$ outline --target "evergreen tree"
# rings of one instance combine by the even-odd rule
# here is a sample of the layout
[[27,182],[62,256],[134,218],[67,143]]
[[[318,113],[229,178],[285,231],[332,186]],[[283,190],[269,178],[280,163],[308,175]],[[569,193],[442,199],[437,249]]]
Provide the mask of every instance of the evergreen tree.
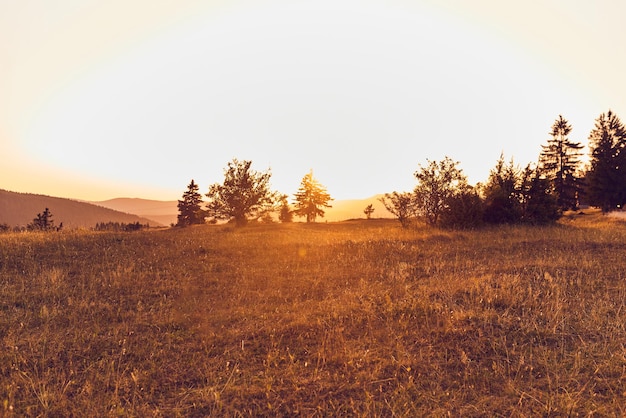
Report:
[[375,210],[373,206],[373,204],[369,204],[363,211],[366,216],[366,219],[370,220],[371,216]]
[[32,223],[26,227],[30,230],[47,231],[51,231],[55,228],[54,223],[53,216],[49,209],[50,208],[45,208],[44,213],[38,213],[35,219],[33,219]]
[[576,177],[576,173],[580,162],[579,158],[582,147],[581,143],[575,143],[569,140],[568,136],[571,132],[572,128],[568,121],[561,114],[554,123],[551,132],[551,139],[549,139],[547,145],[543,145],[539,161],[542,174],[553,183],[555,192],[557,197],[557,203],[561,210],[575,209],[578,204],[577,200],[579,184]]
[[488,180],[483,189],[485,202],[484,215],[485,222],[492,223],[514,223],[519,221],[522,216],[522,209],[520,193],[520,172],[512,160],[506,165],[503,154],[501,154],[495,166],[490,172]]
[[319,183],[313,176],[313,172],[312,170],[303,177],[300,188],[299,188],[297,193],[294,195],[296,200],[294,213],[300,217],[306,217],[307,222],[315,222],[317,216],[323,217],[325,213],[322,208],[330,208],[329,201],[333,200],[324,186]]
[[202,196],[199,192],[199,187],[192,179],[185,192],[183,193],[182,200],[178,200],[178,208],[179,212],[176,225],[182,227],[197,224],[205,224],[206,212],[201,208],[202,200]]
[[604,213],[623,205],[626,201],[626,130],[620,119],[610,110],[606,113],[601,114],[596,120],[595,125],[589,136],[589,142],[591,150],[590,168],[586,174],[587,193],[590,204],[600,207]]
[[247,224],[249,218],[258,218],[271,208],[276,200],[276,194],[271,191],[269,181],[272,175],[269,171],[262,173],[251,169],[251,161],[240,161],[233,159],[228,165],[224,172],[224,180],[223,184],[216,183],[210,186],[209,191],[206,195],[209,199],[207,206],[210,215],[216,219],[232,220],[239,226]]
[[521,221],[533,224],[543,224],[553,222],[560,218],[562,213],[561,208],[558,202],[558,195],[556,194],[551,180],[541,173],[540,168],[532,168],[529,163],[521,174],[520,186],[521,208]]

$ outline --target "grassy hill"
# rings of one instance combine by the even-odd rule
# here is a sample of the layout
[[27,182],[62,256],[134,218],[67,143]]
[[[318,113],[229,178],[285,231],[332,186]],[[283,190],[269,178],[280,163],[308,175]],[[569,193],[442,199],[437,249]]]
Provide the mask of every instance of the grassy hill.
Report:
[[12,192],[0,189],[0,223],[5,223],[11,226],[25,226],[30,223],[37,214],[43,212],[46,207],[51,211],[56,226],[62,222],[65,228],[72,228],[83,227],[88,228],[93,227],[100,222],[139,223],[157,226],[161,225],[155,221],[144,218],[139,216],[121,212],[83,202],[62,198],[41,195]]
[[49,234],[0,234],[0,408],[4,416],[588,416],[624,416],[626,412],[626,280],[626,227],[622,220],[596,215],[566,217],[558,225],[542,227],[505,226],[457,233],[427,228],[402,229],[392,220],[352,221],[339,223],[251,225],[240,230],[226,224],[129,233],[64,232]]

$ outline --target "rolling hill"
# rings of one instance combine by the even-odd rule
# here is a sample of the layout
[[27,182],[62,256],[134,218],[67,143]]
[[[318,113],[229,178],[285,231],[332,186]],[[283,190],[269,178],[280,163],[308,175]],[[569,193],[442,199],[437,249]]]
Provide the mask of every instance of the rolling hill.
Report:
[[177,201],[168,201],[152,200],[136,198],[116,198],[110,200],[91,202],[93,204],[121,212],[130,213],[153,220],[163,225],[176,224],[178,214]]
[[42,195],[12,192],[0,189],[0,224],[7,224],[12,227],[17,226],[26,226],[40,213],[46,208],[50,208],[56,226],[62,222],[65,228],[94,227],[97,223],[104,222],[134,223],[149,224],[153,226],[163,226],[160,222],[154,220],[92,204],[69,199]]

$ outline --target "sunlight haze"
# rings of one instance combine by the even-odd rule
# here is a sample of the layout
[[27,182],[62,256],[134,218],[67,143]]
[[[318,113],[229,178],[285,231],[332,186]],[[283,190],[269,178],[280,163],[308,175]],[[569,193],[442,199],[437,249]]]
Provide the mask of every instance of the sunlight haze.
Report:
[[448,156],[458,161],[472,184],[485,181],[501,152],[521,165],[536,161],[554,121],[561,113],[574,127],[569,139],[585,144],[596,117],[610,109],[626,119],[626,55],[623,51],[625,3],[617,1],[440,1],[378,0],[156,1],[0,0],[0,149],[4,157],[0,169],[1,189],[98,201],[123,196],[168,200],[178,200],[192,177],[205,193],[211,183],[223,181],[223,170],[232,158],[252,160],[254,170],[272,169],[272,188],[292,196],[309,169],[335,199],[365,198],[384,192],[413,190],[417,165]]

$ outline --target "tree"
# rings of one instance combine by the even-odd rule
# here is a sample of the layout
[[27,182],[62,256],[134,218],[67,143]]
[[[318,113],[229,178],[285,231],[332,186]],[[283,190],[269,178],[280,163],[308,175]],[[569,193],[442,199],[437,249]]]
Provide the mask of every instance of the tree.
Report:
[[419,165],[419,170],[414,173],[418,183],[414,191],[416,208],[421,215],[424,216],[428,224],[433,225],[437,224],[439,218],[443,211],[447,208],[448,200],[463,187],[467,185],[467,181],[461,169],[457,168],[458,163],[446,156],[441,162],[427,160],[428,163],[425,168]]
[[224,180],[223,184],[216,183],[210,186],[209,191],[206,195],[208,199],[207,206],[209,215],[216,219],[233,220],[239,226],[247,224],[249,218],[258,218],[273,205],[276,199],[276,194],[270,191],[269,181],[271,177],[269,170],[262,173],[251,169],[251,161],[240,161],[233,159],[224,171]]
[[505,163],[503,154],[501,154],[495,166],[490,172],[487,182],[483,188],[483,193],[485,201],[484,216],[485,222],[498,224],[503,223],[515,223],[522,219],[522,204],[520,194],[520,172],[519,168],[515,166],[512,159],[508,164]]
[[410,224],[412,218],[416,216],[416,211],[414,197],[413,193],[406,192],[400,193],[395,191],[391,193],[386,193],[380,200],[388,211],[394,215],[400,222],[403,228],[407,228]]
[[366,216],[366,219],[371,219],[371,216],[375,210],[373,206],[373,204],[369,204],[363,211]]
[[520,221],[533,224],[544,224],[553,222],[560,218],[562,211],[558,201],[558,196],[555,191],[552,181],[542,173],[539,167],[532,167],[529,163],[524,170],[520,173],[519,192],[521,199],[521,216]]
[[201,206],[202,202],[202,196],[199,192],[199,187],[192,179],[185,192],[183,193],[182,200],[178,200],[178,208],[179,212],[177,220],[177,225],[182,227],[197,224],[205,224],[206,212]]
[[623,205],[626,201],[626,130],[620,119],[610,110],[606,113],[601,114],[596,120],[595,125],[589,136],[589,142],[591,150],[590,168],[586,174],[587,197],[591,205],[600,207],[605,213]]
[[323,217],[325,213],[322,208],[330,208],[329,201],[333,200],[324,186],[319,183],[313,176],[313,172],[312,170],[303,177],[300,187],[294,196],[296,201],[294,213],[300,217],[306,217],[306,222],[315,222],[317,216]]
[[[35,219],[33,219],[32,223],[26,227],[30,230],[47,231],[51,231],[55,229],[54,223],[53,216],[49,209],[50,208],[45,208],[44,213],[38,213]],[[59,228],[59,230],[62,226],[62,223]]]
[[289,205],[288,200],[288,196],[286,195],[282,195],[280,199],[280,203],[279,220],[283,223],[288,223],[293,221],[293,213]]
[[464,229],[473,228],[481,225],[483,221],[484,205],[483,201],[476,187],[465,185],[459,189],[456,193],[447,200],[447,204],[445,210],[441,213],[440,224],[444,227],[458,229]]
[[547,145],[543,145],[539,161],[541,172],[548,179],[553,183],[555,192],[557,197],[557,204],[563,210],[575,209],[578,205],[578,198],[579,184],[576,173],[580,164],[579,158],[581,154],[582,144],[571,142],[568,137],[572,129],[568,121],[560,114],[558,118],[554,123],[551,132],[551,139],[549,139]]

